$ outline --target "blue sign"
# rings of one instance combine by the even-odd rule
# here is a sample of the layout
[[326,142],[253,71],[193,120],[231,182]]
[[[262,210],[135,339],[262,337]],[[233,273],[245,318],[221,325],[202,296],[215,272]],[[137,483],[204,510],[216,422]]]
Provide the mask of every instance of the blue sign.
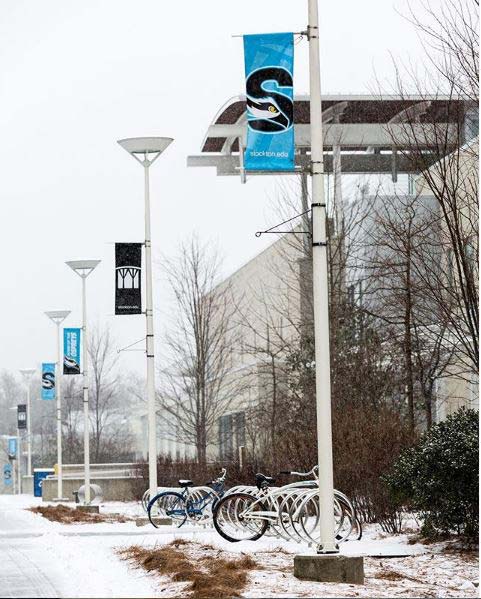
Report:
[[11,464],[5,464],[3,468],[3,475],[4,485],[8,486],[12,484],[12,468]]
[[34,495],[36,497],[42,497],[42,483],[45,478],[50,475],[54,473],[54,469],[49,468],[39,469],[35,468],[34,471],[34,477],[33,481]]
[[64,328],[64,350],[63,373],[65,375],[71,375],[80,374],[80,336],[81,332],[80,328]]
[[293,62],[294,54],[293,33],[278,33],[276,34],[260,34],[244,36],[244,49],[246,84],[247,138],[244,165],[246,170],[279,171],[294,171],[294,137]]
[[56,394],[55,383],[55,363],[42,363],[42,381],[41,400],[51,400],[55,399]]
[[10,437],[8,440],[8,454],[11,456],[15,456],[16,458],[17,450],[17,438],[15,437]]

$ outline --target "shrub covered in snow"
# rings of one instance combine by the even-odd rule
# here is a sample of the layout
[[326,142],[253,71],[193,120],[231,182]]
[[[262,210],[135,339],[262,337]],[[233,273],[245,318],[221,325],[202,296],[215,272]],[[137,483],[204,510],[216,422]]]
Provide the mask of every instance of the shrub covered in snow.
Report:
[[383,477],[394,497],[420,512],[424,520],[423,533],[432,537],[439,533],[448,533],[453,532],[470,537],[477,536],[479,527],[478,510],[478,467],[479,462],[478,449],[478,411],[461,409],[427,431],[414,447],[403,451],[389,474]]

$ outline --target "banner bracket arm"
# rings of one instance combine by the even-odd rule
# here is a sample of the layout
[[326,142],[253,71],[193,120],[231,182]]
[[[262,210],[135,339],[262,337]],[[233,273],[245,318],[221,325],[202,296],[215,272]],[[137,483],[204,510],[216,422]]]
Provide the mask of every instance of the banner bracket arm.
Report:
[[256,237],[260,237],[263,234],[271,233],[278,234],[307,234],[308,236],[312,236],[310,231],[283,231],[273,230],[283,225],[303,216],[311,212],[310,208],[305,211],[270,228],[264,231],[257,231],[255,234]]
[[[291,32],[293,33],[293,35],[308,36],[308,31],[306,30],[304,31]],[[245,36],[250,34],[232,34],[231,37],[234,38],[241,38]]]
[[130,348],[146,340],[146,337],[144,337],[140,339],[139,340],[128,345],[123,348],[117,350],[117,353],[120,353],[124,351],[146,351],[142,349],[138,349],[130,350]]

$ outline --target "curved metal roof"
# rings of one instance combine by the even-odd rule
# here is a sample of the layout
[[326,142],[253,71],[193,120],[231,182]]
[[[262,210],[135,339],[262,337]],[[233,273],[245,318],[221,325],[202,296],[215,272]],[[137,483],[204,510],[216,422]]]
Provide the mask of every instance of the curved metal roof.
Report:
[[[343,171],[356,173],[375,172],[392,172],[392,158],[385,153],[392,153],[394,146],[408,148],[410,142],[405,123],[415,123],[428,141],[434,126],[445,125],[447,133],[455,138],[465,110],[465,100],[443,96],[424,96],[414,95],[403,97],[396,95],[375,96],[367,95],[340,94],[322,96],[325,151],[329,152],[333,146],[340,146],[343,153]],[[246,106],[245,95],[230,98],[218,112],[208,128],[202,143],[200,155],[188,157],[188,166],[215,166],[219,175],[237,175],[242,167],[239,152],[239,139],[245,148],[246,134]],[[294,128],[296,148],[299,152],[295,162],[302,168],[308,164],[306,153],[310,153],[310,110],[309,95],[299,95],[294,98]],[[401,155],[396,157],[396,172],[409,172],[410,167]],[[393,145],[393,138],[401,142]],[[329,155],[326,166],[329,170]]]

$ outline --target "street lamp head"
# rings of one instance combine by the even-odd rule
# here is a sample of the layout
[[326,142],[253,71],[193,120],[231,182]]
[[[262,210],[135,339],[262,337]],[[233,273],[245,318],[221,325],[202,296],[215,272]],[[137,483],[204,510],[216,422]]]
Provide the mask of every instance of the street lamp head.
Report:
[[36,369],[31,369],[27,368],[25,369],[20,369],[20,373],[22,374],[24,378],[29,379],[36,371]]
[[49,318],[56,324],[63,322],[71,312],[72,311],[66,310],[54,310],[52,311],[44,311],[45,315]]
[[74,261],[67,261],[66,264],[80,276],[86,278],[96,267],[101,261],[99,260],[78,260]]
[[160,154],[172,143],[173,139],[165,137],[138,137],[134,138],[128,138],[117,141],[126,151],[135,156],[137,154]]

